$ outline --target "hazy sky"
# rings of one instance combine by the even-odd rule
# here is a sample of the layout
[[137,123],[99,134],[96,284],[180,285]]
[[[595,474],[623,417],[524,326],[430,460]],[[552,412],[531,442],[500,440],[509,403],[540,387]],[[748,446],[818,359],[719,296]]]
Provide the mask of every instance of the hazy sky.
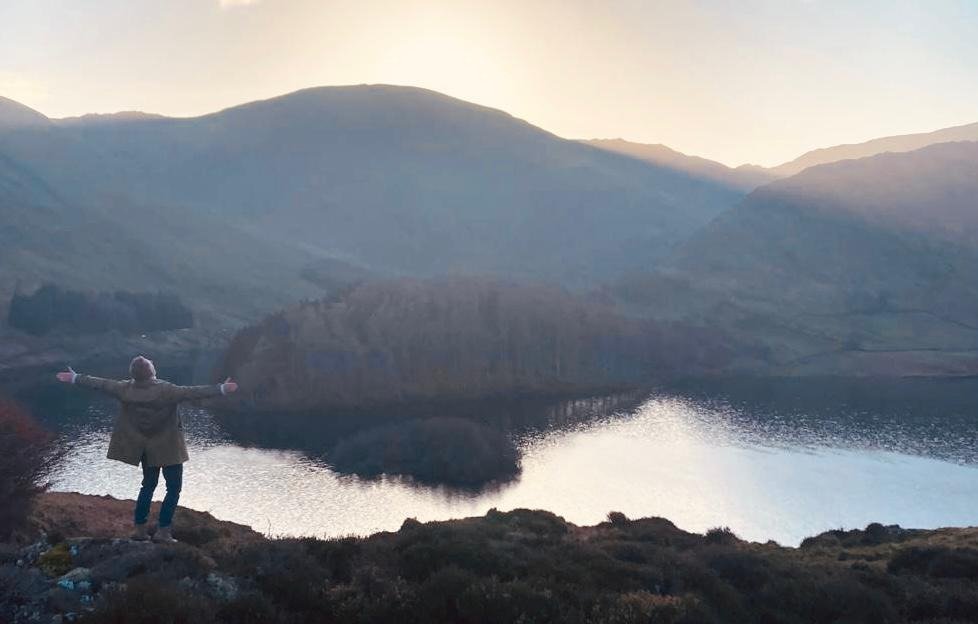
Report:
[[822,0],[488,0],[484,1],[185,0],[0,0],[0,93],[55,117],[133,109],[176,115],[193,115],[314,85],[381,83],[417,85],[504,110],[567,138],[619,137],[658,143],[732,164],[751,162],[769,165],[788,160],[811,148],[978,121],[978,1]]

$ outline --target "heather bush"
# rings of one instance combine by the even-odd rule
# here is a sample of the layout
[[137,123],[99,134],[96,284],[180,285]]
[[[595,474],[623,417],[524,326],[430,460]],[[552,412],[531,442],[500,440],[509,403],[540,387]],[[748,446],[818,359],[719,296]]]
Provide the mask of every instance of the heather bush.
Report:
[[85,618],[85,622],[95,624],[208,624],[216,622],[214,602],[172,581],[165,581],[148,575],[134,578],[126,584],[107,591],[97,607],[95,612]]
[[734,544],[739,541],[735,533],[728,527],[716,527],[708,530],[705,535],[706,543],[727,545]]
[[955,578],[978,579],[978,549],[970,548],[950,548],[939,546],[933,547],[914,547],[902,549],[888,562],[888,571],[897,574],[911,573],[942,578]]

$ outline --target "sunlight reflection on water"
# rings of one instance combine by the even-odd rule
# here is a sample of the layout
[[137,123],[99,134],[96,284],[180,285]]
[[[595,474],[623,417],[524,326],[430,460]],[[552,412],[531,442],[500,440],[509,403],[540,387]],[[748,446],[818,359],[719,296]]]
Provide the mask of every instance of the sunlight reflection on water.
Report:
[[[978,469],[975,465],[975,430],[942,432],[937,424],[905,432],[891,422],[875,427],[873,418],[828,420],[809,418],[804,414],[772,414],[760,419],[728,406],[663,395],[650,398],[632,413],[613,415],[588,424],[525,435],[521,440],[523,472],[518,480],[477,494],[413,485],[398,479],[365,480],[337,475],[322,463],[299,452],[244,448],[227,439],[206,411],[185,409],[191,460],[186,466],[182,504],[275,535],[339,536],[397,529],[408,516],[422,521],[480,515],[493,507],[504,510],[522,507],[546,509],[579,524],[597,523],[614,509],[631,517],[663,516],[684,529],[701,532],[715,526],[728,526],[743,538],[797,544],[802,538],[830,529],[860,527],[875,521],[922,528],[978,524]],[[55,489],[134,498],[139,482],[138,469],[105,459],[113,406],[93,403],[84,422],[71,424],[63,433],[73,446],[68,460],[55,479]]]

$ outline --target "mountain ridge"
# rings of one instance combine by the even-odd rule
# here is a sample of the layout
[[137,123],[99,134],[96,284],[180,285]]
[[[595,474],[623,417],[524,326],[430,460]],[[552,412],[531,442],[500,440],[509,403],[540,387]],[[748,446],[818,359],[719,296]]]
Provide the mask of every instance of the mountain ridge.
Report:
[[880,137],[857,143],[843,144],[811,150],[788,162],[769,168],[771,172],[780,177],[793,175],[813,166],[837,161],[863,158],[887,152],[907,152],[940,143],[966,141],[978,141],[978,122],[938,129],[933,131]]
[[[282,286],[274,305],[307,297],[313,285],[296,276],[317,259],[335,259],[379,275],[487,274],[588,286],[622,270],[655,264],[677,242],[743,196],[742,191],[566,140],[504,112],[419,88],[379,85],[311,88],[190,118],[151,117],[147,114],[112,116],[0,132],[0,154],[10,166],[28,172],[70,204],[55,205],[36,194],[0,194],[0,211],[28,236],[10,239],[6,272],[62,280],[73,272],[60,248],[73,248],[85,265],[117,268],[82,278],[88,288],[111,290],[158,277],[213,307],[219,290],[202,284],[229,280],[222,306],[235,299],[230,290],[256,291],[241,277],[222,278],[212,272],[233,258],[253,272],[259,268],[252,250],[262,249],[268,266],[286,260],[265,277]],[[113,242],[96,255],[59,228],[61,218],[81,222],[88,238],[99,239],[98,229],[110,228]],[[122,249],[152,248],[154,268],[122,265]],[[248,297],[247,308],[271,311],[272,297]],[[16,266],[38,250],[47,255],[40,264]],[[168,262],[166,247],[182,249],[187,258]],[[37,220],[40,204],[53,219]],[[221,244],[206,243],[209,231]]]
[[693,155],[689,155],[662,144],[637,143],[620,138],[614,139],[586,139],[581,142],[598,148],[632,157],[653,164],[670,168],[691,175],[703,177],[734,188],[748,192],[778,177],[761,167],[753,165],[744,165],[734,168],[729,167],[719,162]]

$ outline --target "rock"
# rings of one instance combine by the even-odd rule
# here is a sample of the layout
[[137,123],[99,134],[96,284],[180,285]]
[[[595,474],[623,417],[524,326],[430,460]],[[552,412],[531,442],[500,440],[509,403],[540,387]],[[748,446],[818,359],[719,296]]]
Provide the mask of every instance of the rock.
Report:
[[23,561],[23,565],[32,565],[39,559],[41,555],[48,547],[46,542],[37,542],[25,548],[21,553],[20,561]]
[[221,575],[215,572],[210,572],[207,577],[206,580],[212,594],[219,599],[226,601],[234,600],[238,594],[238,587],[236,581],[232,578]]
[[76,567],[61,577],[61,580],[65,580],[70,581],[76,584],[82,581],[91,581],[91,569],[84,567]]
[[0,565],[14,563],[20,558],[20,550],[11,544],[0,544]]
[[69,589],[59,584],[58,585],[41,595],[43,603],[46,604],[49,611],[65,613],[72,611],[76,611],[80,606],[80,600],[78,594],[73,591],[73,586]]
[[31,601],[32,597],[46,590],[48,586],[48,582],[43,573],[36,568],[29,568],[25,569],[7,565],[9,566],[0,566],[0,596],[6,601],[14,603]]

